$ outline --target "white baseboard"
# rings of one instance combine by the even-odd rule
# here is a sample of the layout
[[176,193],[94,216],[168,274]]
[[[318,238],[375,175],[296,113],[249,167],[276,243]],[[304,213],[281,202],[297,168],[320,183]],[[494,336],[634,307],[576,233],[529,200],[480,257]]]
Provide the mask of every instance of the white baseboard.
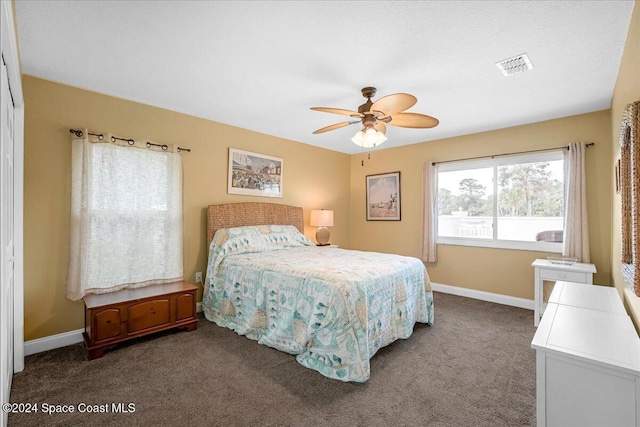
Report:
[[436,283],[431,282],[432,290],[439,292],[460,296],[511,306],[532,310],[534,309],[534,301],[522,298],[471,289]]
[[26,356],[42,352],[75,344],[82,342],[83,340],[82,333],[85,331],[82,329],[76,330],[54,335],[32,340],[25,341],[24,346],[24,354]]
[[[26,356],[67,346],[83,342],[83,335],[84,329],[75,330],[28,341],[24,342],[24,354]],[[202,312],[202,303],[199,301],[196,305],[196,312]]]

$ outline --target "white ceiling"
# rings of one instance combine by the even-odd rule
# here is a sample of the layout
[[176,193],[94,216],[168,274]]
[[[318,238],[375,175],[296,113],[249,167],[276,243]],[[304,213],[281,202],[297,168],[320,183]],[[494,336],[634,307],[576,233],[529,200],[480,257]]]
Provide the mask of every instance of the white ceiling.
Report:
[[[361,126],[357,124],[315,136],[312,131],[350,118],[309,110],[313,106],[357,109],[365,100],[359,91],[366,86],[378,87],[376,99],[399,91],[415,95],[419,102],[409,110],[437,117],[441,124],[431,129],[387,128],[388,141],[379,147],[386,148],[547,120],[609,108],[634,1],[312,1],[53,1],[15,0],[22,70],[26,74],[300,142],[351,154],[363,151],[349,140]],[[494,63],[527,52],[535,69],[505,78]]]

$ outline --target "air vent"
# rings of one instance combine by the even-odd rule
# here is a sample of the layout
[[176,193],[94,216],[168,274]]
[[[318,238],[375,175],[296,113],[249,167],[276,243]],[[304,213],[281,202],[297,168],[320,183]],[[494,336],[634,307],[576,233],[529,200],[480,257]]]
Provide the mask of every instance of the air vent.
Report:
[[526,53],[512,58],[507,59],[500,62],[496,63],[496,65],[501,71],[505,76],[507,76],[521,72],[530,70],[534,67],[531,62]]

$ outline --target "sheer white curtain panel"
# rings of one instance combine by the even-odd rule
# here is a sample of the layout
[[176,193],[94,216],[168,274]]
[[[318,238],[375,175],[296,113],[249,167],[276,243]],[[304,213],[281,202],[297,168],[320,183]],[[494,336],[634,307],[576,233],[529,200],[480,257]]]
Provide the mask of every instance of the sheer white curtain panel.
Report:
[[181,280],[183,275],[182,167],[180,154],[170,145],[166,151],[148,144],[129,141],[102,142],[90,136],[72,141],[71,246],[67,298],[77,300],[90,293],[103,293]]
[[426,262],[437,262],[436,248],[437,216],[437,164],[435,165],[430,160],[424,164],[423,172],[424,180],[423,211],[423,233],[422,260]]
[[565,153],[564,161],[565,179],[565,214],[564,223],[563,256],[577,257],[580,262],[586,263],[590,262],[589,234],[588,229],[587,200],[586,185],[585,156],[586,144],[582,142],[569,143],[569,148]]

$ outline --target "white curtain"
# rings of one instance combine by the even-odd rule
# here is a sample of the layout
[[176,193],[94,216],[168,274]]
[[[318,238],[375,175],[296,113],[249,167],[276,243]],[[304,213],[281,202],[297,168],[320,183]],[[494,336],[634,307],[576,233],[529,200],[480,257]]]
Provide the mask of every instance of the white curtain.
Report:
[[165,150],[143,143],[122,141],[105,138],[108,142],[102,142],[91,136],[72,141],[71,247],[67,298],[77,300],[90,293],[103,293],[179,280],[183,278],[182,168],[180,156],[172,146]]
[[424,184],[423,207],[423,233],[422,260],[426,262],[437,262],[436,249],[437,215],[437,166],[430,161],[424,164]]
[[579,262],[588,263],[590,260],[586,189],[585,156],[586,144],[581,142],[577,142],[569,144],[569,148],[565,153],[564,161],[565,179],[565,215],[564,222],[563,255],[566,256],[577,257]]

